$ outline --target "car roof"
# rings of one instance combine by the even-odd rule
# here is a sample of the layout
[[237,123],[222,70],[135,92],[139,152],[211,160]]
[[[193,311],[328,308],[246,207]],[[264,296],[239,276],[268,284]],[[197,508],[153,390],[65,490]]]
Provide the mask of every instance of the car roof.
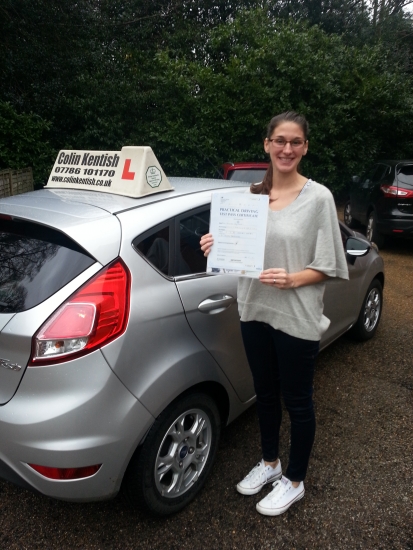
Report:
[[64,233],[74,240],[104,265],[118,254],[121,237],[121,229],[117,215],[123,212],[201,192],[216,191],[250,185],[243,182],[235,182],[218,179],[182,178],[169,178],[174,190],[149,195],[139,198],[133,198],[124,196],[79,189],[44,189],[0,199],[0,216],[5,216],[20,220],[26,220],[53,228]]
[[144,196],[139,198],[133,198],[125,196],[80,189],[44,189],[0,199],[0,212],[12,216],[39,221],[43,218],[42,211],[48,218],[55,213],[59,215],[90,219],[98,218],[151,204],[203,191],[210,191],[249,185],[245,182],[236,182],[219,179],[172,177],[168,178],[174,190]]

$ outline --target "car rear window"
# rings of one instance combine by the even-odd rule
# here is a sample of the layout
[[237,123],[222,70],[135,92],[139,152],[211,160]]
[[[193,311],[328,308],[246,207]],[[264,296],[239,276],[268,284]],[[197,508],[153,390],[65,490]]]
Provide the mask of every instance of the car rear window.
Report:
[[413,164],[409,165],[406,165],[401,168],[398,174],[398,183],[403,186],[413,188]]
[[91,257],[72,240],[60,232],[34,223],[0,219],[0,313],[17,313],[30,309],[47,299],[96,261]]
[[258,183],[262,181],[266,172],[266,169],[241,169],[239,170],[233,170],[229,171],[227,179],[230,180],[242,181],[250,183]]

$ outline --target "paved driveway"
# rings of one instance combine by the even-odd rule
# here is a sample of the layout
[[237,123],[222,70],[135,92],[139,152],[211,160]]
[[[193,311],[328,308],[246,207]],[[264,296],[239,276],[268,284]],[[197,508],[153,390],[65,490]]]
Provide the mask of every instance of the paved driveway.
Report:
[[[316,441],[306,483],[306,497],[277,519],[260,516],[255,512],[255,504],[261,496],[243,497],[236,492],[235,485],[260,457],[259,439],[256,414],[254,407],[224,431],[217,460],[211,476],[202,494],[182,513],[163,521],[151,519],[127,507],[122,498],[103,503],[76,504],[53,501],[0,481],[0,549],[68,548],[130,549],[135,548],[171,550],[216,549],[379,549],[388,550],[413,548],[413,301],[413,242],[402,242],[383,252],[386,267],[385,306],[381,324],[375,339],[360,345],[343,336],[320,355],[315,380],[317,427]],[[287,463],[286,449],[288,441],[287,422],[282,427],[282,463]]]

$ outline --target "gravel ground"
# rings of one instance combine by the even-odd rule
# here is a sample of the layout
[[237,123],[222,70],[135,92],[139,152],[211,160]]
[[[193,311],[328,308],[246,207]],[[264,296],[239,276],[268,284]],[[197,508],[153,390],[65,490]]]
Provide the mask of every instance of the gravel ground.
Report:
[[[152,519],[128,507],[122,497],[104,503],[76,504],[55,501],[23,490],[5,482],[0,482],[0,549],[74,548],[119,549],[145,548],[154,549],[303,549],[413,549],[413,483],[411,474],[413,466],[413,371],[412,367],[413,345],[412,331],[413,321],[413,242],[399,242],[382,252],[386,267],[385,308],[377,335],[373,340],[364,344],[356,344],[345,335],[320,355],[315,378],[315,395],[317,422],[316,440],[306,483],[306,497],[279,518],[264,517],[255,512],[255,505],[261,496],[243,497],[236,492],[235,486],[260,457],[259,435],[255,407],[224,430],[215,466],[204,490],[194,502],[179,514],[165,520]],[[282,425],[282,449],[288,449],[288,421]],[[287,456],[284,450],[280,460],[286,465]]]

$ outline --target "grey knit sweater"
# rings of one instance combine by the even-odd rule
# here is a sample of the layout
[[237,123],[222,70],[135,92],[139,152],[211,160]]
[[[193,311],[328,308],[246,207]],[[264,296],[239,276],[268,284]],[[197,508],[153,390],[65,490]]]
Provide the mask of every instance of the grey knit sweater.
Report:
[[[335,204],[331,193],[326,187],[309,179],[300,195],[290,204],[280,211],[269,210],[268,217],[264,265],[264,269],[273,268],[285,268],[288,273],[298,272],[306,268],[318,270],[332,277],[348,278],[348,269],[338,223]],[[326,282],[286,290],[282,290],[262,284],[259,280],[244,277],[240,277],[238,285],[238,304],[241,321],[261,321],[269,324],[274,328],[296,337],[308,340],[318,341],[331,323],[323,314],[323,298]]]

